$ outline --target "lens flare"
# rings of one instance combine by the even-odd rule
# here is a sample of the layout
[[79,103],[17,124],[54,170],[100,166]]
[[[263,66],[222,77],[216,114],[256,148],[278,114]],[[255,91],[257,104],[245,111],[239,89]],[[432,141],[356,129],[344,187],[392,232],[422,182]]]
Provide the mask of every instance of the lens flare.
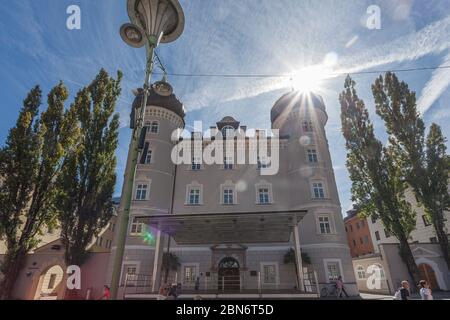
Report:
[[142,238],[144,242],[150,246],[155,246],[156,244],[156,238],[152,232],[150,231],[152,230],[147,230],[142,233]]

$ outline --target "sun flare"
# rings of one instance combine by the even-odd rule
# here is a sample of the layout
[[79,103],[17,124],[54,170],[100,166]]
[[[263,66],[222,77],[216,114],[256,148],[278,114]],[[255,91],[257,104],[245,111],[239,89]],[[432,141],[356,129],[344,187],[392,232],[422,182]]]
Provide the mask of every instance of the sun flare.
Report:
[[291,85],[294,90],[304,92],[314,92],[321,91],[322,87],[323,81],[329,77],[329,69],[322,65],[315,65],[302,68],[292,73],[291,78]]

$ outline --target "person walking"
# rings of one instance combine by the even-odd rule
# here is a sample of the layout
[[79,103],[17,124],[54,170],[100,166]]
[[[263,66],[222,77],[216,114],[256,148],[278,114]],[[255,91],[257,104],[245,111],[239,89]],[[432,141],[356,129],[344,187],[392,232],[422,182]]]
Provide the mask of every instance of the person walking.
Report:
[[401,286],[398,291],[399,293],[399,300],[410,300],[410,286],[408,281],[405,280],[401,282]]
[[347,298],[349,297],[345,290],[344,284],[342,280],[342,276],[339,276],[337,280],[336,281],[336,286],[337,298],[341,298],[342,294],[343,292]]
[[111,294],[110,289],[106,284],[104,287],[103,295],[98,299],[101,300],[110,300],[111,298]]
[[433,300],[432,291],[430,288],[429,284],[425,280],[421,280],[419,283],[420,291],[420,295],[422,300]]

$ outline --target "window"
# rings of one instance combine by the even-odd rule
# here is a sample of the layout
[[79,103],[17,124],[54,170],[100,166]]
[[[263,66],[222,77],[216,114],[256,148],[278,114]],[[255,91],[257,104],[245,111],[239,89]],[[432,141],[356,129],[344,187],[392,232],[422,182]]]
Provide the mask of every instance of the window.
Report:
[[355,240],[353,238],[353,245],[355,248],[357,244]]
[[155,122],[152,122],[150,128],[150,132],[153,134],[157,134],[159,131],[159,123],[157,121],[153,121]]
[[201,163],[200,159],[194,158],[193,157],[192,162],[191,168],[193,171],[197,171],[201,169]]
[[365,224],[364,220],[361,220],[361,227],[364,227],[365,225]]
[[316,163],[318,162],[317,151],[314,149],[308,149],[307,152],[308,157],[308,161],[311,163]]
[[269,161],[264,157],[262,157],[258,156],[257,159],[258,169],[267,168],[268,168]]
[[145,164],[147,164],[147,165],[152,163],[152,150],[150,149],[149,148],[145,157]]
[[226,126],[222,128],[222,136],[225,138],[233,137],[235,133],[235,131],[234,127],[230,126]]
[[259,204],[268,204],[270,203],[269,188],[263,187],[258,189],[259,197]]
[[103,243],[103,239],[104,238],[100,237],[98,239],[98,246],[100,246],[101,247]]
[[375,231],[375,236],[377,241],[380,241],[381,237],[380,239],[380,235],[379,231]]
[[314,182],[312,186],[313,186],[313,197],[316,199],[321,199],[325,198],[325,194],[324,190],[323,183],[319,182]]
[[333,281],[337,280],[340,275],[341,277],[340,267],[338,262],[332,261],[334,262],[326,262],[326,268],[328,279],[329,281]]
[[225,156],[224,159],[224,169],[227,170],[232,170],[233,168],[233,157],[231,156]]
[[365,271],[364,268],[365,267],[359,266],[357,268],[357,278],[360,280],[364,280],[366,277]]
[[376,223],[377,219],[374,215],[371,215],[371,220],[373,224]]
[[313,132],[313,125],[311,121],[303,121],[302,124],[302,128],[305,133],[309,133]]
[[438,241],[436,237],[431,237],[430,240],[431,243],[437,243]]
[[388,238],[391,236],[391,235],[388,230],[384,229],[385,237]]
[[147,198],[148,185],[146,184],[138,184],[137,187],[136,191],[136,195],[135,200],[142,201],[142,200],[146,200]]
[[353,231],[352,225],[349,225],[350,232],[354,232]]
[[130,230],[130,235],[132,235],[137,236],[142,234],[144,228],[144,224],[141,222],[140,222],[135,218],[134,218],[131,225]]
[[193,188],[189,190],[189,196],[188,203],[191,205],[199,205],[200,203],[200,189],[198,188]]
[[49,280],[48,287],[46,288],[50,289],[54,289],[56,281],[57,274],[51,274]]
[[272,264],[264,264],[263,267],[263,280],[265,284],[276,284],[276,265]]
[[136,286],[137,284],[137,280],[138,268],[136,264],[128,264],[123,266],[122,282],[124,285],[126,280],[127,282],[127,286]]
[[364,242],[363,243],[363,239],[364,238],[360,237],[360,243],[363,244]]
[[426,215],[422,215],[422,219],[424,223],[425,226],[430,226],[431,224],[429,217]]
[[184,282],[187,283],[194,283],[196,280],[196,266],[185,266],[184,269]]
[[364,238],[364,243],[367,244],[369,243],[369,240],[368,235],[365,235]]
[[360,225],[359,222],[356,222],[356,226],[358,230],[360,229]]
[[385,280],[385,275],[384,270],[382,266],[378,264],[375,264],[376,268],[375,267],[374,271],[376,275],[379,280]]
[[327,216],[320,216],[318,217],[319,223],[319,229],[321,234],[331,234],[331,229],[330,218]]
[[225,188],[223,191],[223,204],[227,205],[234,204],[234,196],[233,198],[234,190],[231,188]]

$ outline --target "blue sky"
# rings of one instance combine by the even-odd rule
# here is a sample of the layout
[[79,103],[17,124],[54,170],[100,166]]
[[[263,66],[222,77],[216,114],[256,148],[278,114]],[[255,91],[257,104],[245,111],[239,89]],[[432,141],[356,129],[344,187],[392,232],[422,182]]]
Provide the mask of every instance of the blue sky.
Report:
[[[367,0],[320,0],[241,0],[180,0],[186,15],[185,33],[176,42],[162,46],[157,50],[170,73],[204,73],[285,74],[312,65],[321,64],[327,56],[335,57],[334,72],[352,72],[450,65],[450,0]],[[124,72],[123,93],[117,107],[121,116],[120,145],[118,152],[118,174],[117,195],[120,191],[130,135],[127,125],[130,105],[133,99],[131,90],[141,85],[143,80],[144,52],[126,46],[117,34],[121,24],[127,22],[126,0],[20,0],[10,1],[2,0],[0,4],[0,95],[1,99],[0,144],[4,143],[8,131],[14,124],[23,99],[30,88],[39,83],[45,94],[60,80],[65,81],[73,97],[83,84],[88,84],[102,66],[113,74],[119,69]],[[270,109],[279,96],[290,89],[290,83],[276,79],[173,78],[169,79],[188,111],[187,124],[192,125],[194,120],[201,120],[209,126],[227,114],[233,116],[249,127],[270,128]],[[442,126],[446,136],[450,136],[450,69],[400,73],[398,77],[408,82],[411,88],[417,92],[418,102],[427,124],[435,122]],[[345,166],[345,148],[340,129],[338,94],[342,89],[344,77],[333,77],[322,82],[320,92],[326,103],[329,116],[327,131],[343,212],[350,208],[350,183]],[[379,137],[385,139],[385,131],[382,123],[374,113],[370,86],[376,75],[355,75],[359,93],[368,106]],[[66,29],[67,7],[74,4],[81,7],[81,30]],[[375,4],[381,8],[381,30],[371,30],[366,27],[367,7]]]

